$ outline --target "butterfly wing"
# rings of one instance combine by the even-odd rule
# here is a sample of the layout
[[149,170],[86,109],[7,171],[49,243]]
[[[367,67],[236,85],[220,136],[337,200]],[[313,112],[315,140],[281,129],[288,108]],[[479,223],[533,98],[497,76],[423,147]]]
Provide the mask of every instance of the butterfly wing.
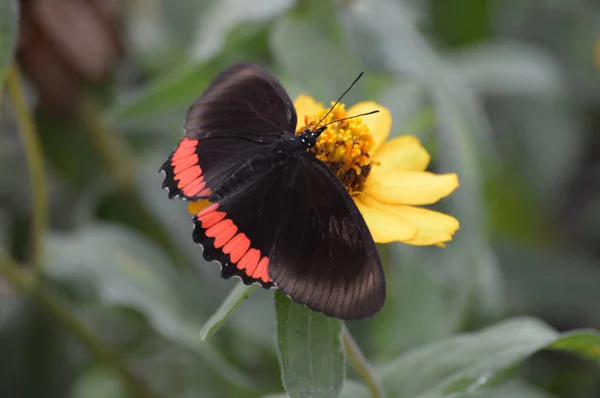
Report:
[[[217,188],[226,181],[248,162],[262,155],[268,146],[285,134],[294,134],[296,126],[297,118],[293,103],[277,79],[261,67],[251,64],[236,64],[229,67],[216,77],[207,89],[189,108],[185,126],[185,137],[160,169],[166,173],[163,188],[168,189],[170,198],[178,196],[190,200],[199,200],[211,197]],[[238,177],[241,183],[248,176],[246,172],[239,172]]]
[[272,160],[273,167],[241,191],[209,206],[194,217],[194,240],[204,247],[204,255],[207,260],[216,260],[221,263],[223,277],[240,276],[245,283],[258,282],[265,287],[276,286],[295,301],[327,315],[345,319],[363,318],[375,314],[383,305],[385,298],[385,284],[383,272],[375,244],[359,211],[342,184],[327,166],[310,155],[300,154],[277,161]]
[[283,133],[294,134],[297,121],[297,117],[293,103],[279,81],[267,71],[259,66],[252,64],[235,64],[226,69],[216,77],[201,97],[194,102],[189,109],[186,119],[186,134],[188,138],[197,139],[212,137],[235,137],[247,140],[255,140],[259,142],[271,141],[280,137]]

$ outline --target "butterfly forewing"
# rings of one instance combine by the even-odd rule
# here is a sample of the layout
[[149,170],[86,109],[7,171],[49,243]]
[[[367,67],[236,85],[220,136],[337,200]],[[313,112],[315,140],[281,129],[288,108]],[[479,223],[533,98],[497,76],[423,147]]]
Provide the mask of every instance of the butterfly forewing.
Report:
[[270,142],[284,133],[293,134],[296,127],[297,117],[292,101],[277,79],[262,68],[256,65],[246,64],[238,64],[230,67],[217,76],[200,98],[193,103],[187,114],[185,129],[188,138],[199,139],[210,137],[235,137],[247,140],[255,140],[259,142]]
[[291,100],[277,79],[259,66],[250,64],[237,64],[228,68],[216,77],[200,98],[191,105],[187,114],[185,127],[186,137],[182,140],[161,169],[166,175],[163,187],[168,189],[170,198],[178,196],[190,200],[199,200],[209,198],[219,186],[225,182],[229,176],[248,161],[253,159],[284,134],[293,135],[296,127],[296,113]]

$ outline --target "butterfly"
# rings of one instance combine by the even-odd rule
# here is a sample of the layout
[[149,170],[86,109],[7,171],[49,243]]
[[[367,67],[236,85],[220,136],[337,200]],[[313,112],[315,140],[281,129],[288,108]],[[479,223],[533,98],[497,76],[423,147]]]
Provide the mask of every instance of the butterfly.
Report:
[[292,101],[277,78],[256,64],[234,64],[219,74],[189,109],[185,121],[185,136],[161,168],[165,175],[163,187],[168,190],[169,198],[179,197],[191,201],[208,200],[208,205],[193,217],[193,240],[202,246],[205,260],[220,262],[222,278],[239,277],[246,284],[258,283],[265,288],[277,288],[293,300],[325,315],[342,319],[357,319],[372,316],[382,308],[386,293],[384,273],[375,243],[362,216],[345,187],[328,166],[309,152],[326,126],[306,130],[296,135],[297,115]]

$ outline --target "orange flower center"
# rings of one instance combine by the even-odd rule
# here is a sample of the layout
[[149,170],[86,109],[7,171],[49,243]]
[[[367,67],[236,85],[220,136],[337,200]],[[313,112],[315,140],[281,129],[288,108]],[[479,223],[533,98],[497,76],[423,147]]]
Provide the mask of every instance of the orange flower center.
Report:
[[[310,151],[320,160],[326,163],[344,185],[350,194],[356,193],[360,191],[374,164],[370,159],[369,152],[374,146],[375,142],[367,125],[362,123],[361,116],[329,125],[325,131],[320,135],[315,146]],[[295,134],[301,134],[305,129],[314,127],[329,110],[320,106],[321,110],[317,114],[305,116],[303,126],[300,120],[298,129]],[[344,104],[338,103],[331,112],[319,125],[323,125],[349,116]]]

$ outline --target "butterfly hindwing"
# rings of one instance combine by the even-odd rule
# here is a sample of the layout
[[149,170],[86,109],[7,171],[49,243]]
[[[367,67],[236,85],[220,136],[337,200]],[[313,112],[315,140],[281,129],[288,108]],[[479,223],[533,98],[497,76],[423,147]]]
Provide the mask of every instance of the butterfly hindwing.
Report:
[[[180,142],[175,150],[161,168],[165,173],[163,188],[168,188],[170,198],[178,196],[188,200],[200,200],[211,197],[219,186],[227,182],[231,185],[230,176],[243,168],[245,164],[260,156],[269,145],[285,134],[293,135],[296,127],[296,114],[292,101],[276,78],[259,66],[250,64],[236,64],[228,68],[216,77],[200,98],[191,105],[187,115],[185,127],[186,137]],[[246,182],[238,174],[238,179],[242,184]]]
[[223,277],[240,276],[246,283],[257,282],[265,287],[276,286],[295,301],[327,315],[345,319],[361,318],[372,315],[380,309],[385,299],[385,282],[380,260],[373,240],[357,208],[341,183],[325,165],[310,155],[303,154],[270,161],[272,167],[243,189],[206,208],[195,217],[194,240],[203,245],[206,260],[216,260],[221,262]]

